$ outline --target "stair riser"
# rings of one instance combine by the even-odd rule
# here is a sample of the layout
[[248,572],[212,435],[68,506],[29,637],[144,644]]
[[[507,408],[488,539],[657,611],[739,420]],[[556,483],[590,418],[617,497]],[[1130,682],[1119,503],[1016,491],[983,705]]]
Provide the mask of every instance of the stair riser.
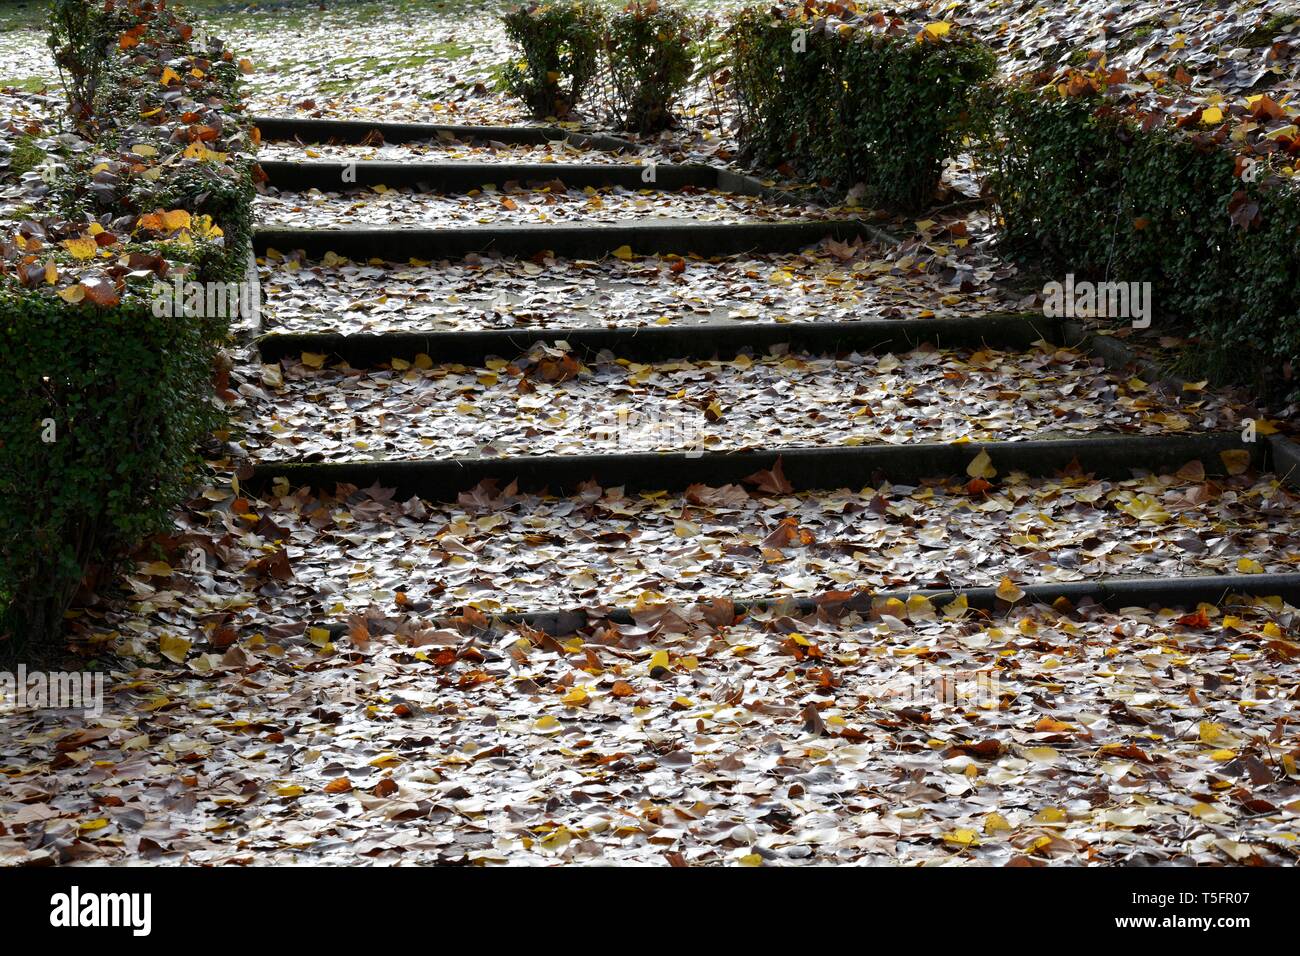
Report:
[[[1077,606],[1085,602],[1097,603],[1113,611],[1131,607],[1181,608],[1190,611],[1202,603],[1221,605],[1229,596],[1279,597],[1293,605],[1300,603],[1300,574],[1261,574],[1139,579],[1110,579],[1092,582],[1028,585],[1022,587],[1025,597],[1017,605],[1051,604],[1062,598]],[[892,599],[905,603],[914,596],[927,597],[937,609],[962,596],[970,609],[992,611],[1009,606],[991,587],[976,587],[959,591],[922,589],[854,593],[850,598],[838,601],[812,598],[779,598],[734,601],[736,614],[777,612],[799,617],[815,613],[819,607],[843,607],[866,615],[873,606]],[[491,615],[490,620],[499,627],[522,623],[553,636],[568,636],[602,620],[626,625],[635,623],[630,609],[614,608],[599,616],[580,609],[520,612]],[[333,640],[347,634],[346,624],[333,623],[326,625]]]
[[748,253],[784,253],[801,251],[829,237],[841,241],[875,237],[870,225],[851,220],[821,222],[698,224],[638,222],[626,225],[576,226],[523,226],[447,228],[283,229],[266,227],[255,230],[254,245],[259,257],[270,247],[285,252],[302,249],[308,257],[319,258],[330,252],[363,262],[374,258],[390,261],[458,259],[473,253],[491,253],[498,256],[530,257],[546,252],[566,258],[600,259],[627,245],[638,255],[664,254],[720,256]]
[[567,187],[577,189],[615,186],[627,189],[679,190],[684,188],[721,189],[719,171],[703,165],[666,165],[651,167],[632,164],[528,164],[388,162],[368,161],[349,163],[330,161],[291,162],[278,160],[261,162],[270,185],[285,191],[321,190],[325,192],[377,186],[418,188],[424,191],[463,193],[491,184],[499,187],[508,182],[516,182],[523,186],[560,181]]
[[1056,322],[1034,314],[940,320],[870,320],[835,323],[752,323],[576,329],[475,331],[430,333],[406,332],[353,334],[275,333],[263,337],[257,345],[263,362],[274,362],[306,352],[321,353],[360,368],[427,353],[434,361],[478,365],[492,357],[513,357],[540,343],[566,342],[577,355],[590,356],[604,349],[630,361],[646,362],[676,359],[729,359],[746,350],[759,356],[784,343],[794,352],[821,354],[904,352],[928,342],[941,348],[984,347],[1024,350],[1040,339],[1056,340]]
[[299,462],[258,464],[247,484],[253,490],[267,489],[275,478],[286,477],[293,489],[304,485],[331,492],[337,483],[394,488],[399,497],[419,496],[429,500],[449,500],[489,478],[503,485],[515,480],[525,492],[546,489],[555,494],[574,493],[584,481],[595,480],[604,487],[622,486],[629,492],[683,489],[695,483],[716,486],[738,482],[757,471],[771,469],[780,458],[786,479],[798,490],[856,487],[881,483],[916,484],[925,479],[962,475],[981,449],[988,452],[1000,476],[1015,471],[1047,477],[1066,470],[1077,460],[1083,471],[1101,478],[1129,478],[1135,470],[1158,471],[1176,469],[1191,460],[1201,460],[1208,475],[1223,475],[1220,451],[1248,450],[1256,467],[1267,467],[1267,443],[1243,444],[1235,432],[1194,436],[1102,437],[1026,442],[892,445],[785,449],[774,451],[542,456],[495,459],[458,459],[327,463]]
[[346,144],[372,142],[377,132],[384,143],[396,144],[434,140],[447,134],[457,140],[532,145],[563,141],[580,148],[607,150],[624,150],[634,148],[630,142],[610,136],[577,133],[550,126],[475,126],[395,122],[364,120],[341,120],[256,116],[249,119],[259,131],[263,141],[273,142],[300,141],[304,143],[336,142]]

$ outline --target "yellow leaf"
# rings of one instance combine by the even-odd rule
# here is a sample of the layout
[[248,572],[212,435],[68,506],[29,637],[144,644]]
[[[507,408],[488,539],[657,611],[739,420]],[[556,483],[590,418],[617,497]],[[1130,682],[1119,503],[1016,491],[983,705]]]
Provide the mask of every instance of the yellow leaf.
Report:
[[1206,721],[1202,721],[1199,726],[1200,741],[1207,744],[1212,744],[1219,740],[1223,735],[1224,729],[1222,725],[1214,722]]
[[304,352],[301,356],[301,362],[309,368],[318,369],[322,368],[327,358],[324,354],[318,353]]
[[1160,501],[1151,495],[1143,493],[1135,496],[1131,501],[1116,504],[1117,509],[1138,520],[1158,524],[1164,524],[1171,520],[1171,516],[1164,508]]
[[917,40],[927,39],[932,41],[936,41],[949,33],[951,29],[951,23],[945,22],[932,22],[925,25],[924,29],[917,36]]
[[1003,577],[1000,582],[995,592],[997,597],[1003,600],[1013,604],[1024,598],[1025,592],[1007,577]]
[[662,669],[666,670],[670,667],[669,655],[666,650],[658,650],[652,656],[649,665],[649,670],[652,674],[657,670]]
[[986,834],[991,835],[1000,831],[1011,831],[1012,827],[1008,820],[1000,814],[996,812],[992,812],[985,818],[984,825],[984,830]]
[[990,479],[996,476],[997,472],[996,468],[992,466],[991,459],[985,450],[981,450],[967,467],[966,472],[972,478]]
[[613,255],[620,260],[628,261],[634,259],[635,255],[629,245],[623,245],[614,250]]
[[587,692],[581,687],[574,687],[560,699],[564,705],[574,707],[587,705],[589,698]]
[[299,797],[307,791],[302,786],[296,785],[289,785],[277,788],[276,793],[280,796],[289,798]]
[[1024,751],[1024,755],[1030,759],[1038,763],[1050,764],[1055,762],[1059,757],[1059,752],[1050,747],[1035,747],[1033,748],[1028,748]]
[[79,825],[79,829],[83,832],[92,832],[109,826],[109,821],[104,818],[97,818],[83,822]]
[[1066,815],[1064,811],[1055,807],[1047,807],[1035,814],[1034,821],[1040,823],[1054,823],[1062,821],[1066,819]]
[[175,82],[179,82],[181,78],[172,68],[166,67],[162,73],[159,81],[161,86],[167,86]]
[[1251,456],[1248,450],[1222,450],[1219,455],[1229,475],[1238,475],[1243,473],[1250,467]]
[[202,142],[195,142],[188,145],[181,154],[185,158],[196,159],[202,161],[207,161],[220,162],[226,158],[226,154],[210,150]]
[[82,237],[80,238],[64,240],[62,244],[74,258],[81,260],[93,259],[97,253],[98,247],[93,239]]
[[968,613],[969,609],[968,601],[965,595],[960,595],[943,607],[943,613],[946,619],[956,619],[961,617]]
[[311,642],[319,647],[325,647],[330,641],[330,633],[328,629],[320,627],[313,627],[308,629],[308,637]]
[[1236,566],[1238,572],[1244,574],[1259,574],[1264,573],[1264,567],[1256,560],[1243,557],[1237,561]]
[[908,618],[914,623],[932,620],[936,617],[935,610],[929,598],[915,593],[907,599],[906,605]]
[[189,229],[193,219],[187,210],[179,209],[164,212],[160,215],[166,231],[170,232],[180,229]]
[[946,844],[965,848],[979,845],[978,835],[975,830],[967,829],[959,829],[947,832],[941,835]]
[[1222,122],[1223,118],[1223,111],[1218,107],[1208,107],[1202,111],[1201,118],[1201,122],[1206,125],[1213,125]]
[[184,662],[191,647],[191,642],[186,639],[165,634],[159,638],[159,651],[162,656],[178,664]]

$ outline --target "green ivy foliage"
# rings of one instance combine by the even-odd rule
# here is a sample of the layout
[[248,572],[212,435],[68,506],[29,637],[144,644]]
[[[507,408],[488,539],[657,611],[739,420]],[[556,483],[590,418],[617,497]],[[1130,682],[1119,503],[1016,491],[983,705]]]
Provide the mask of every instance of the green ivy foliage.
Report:
[[1151,283],[1156,323],[1168,323],[1171,332],[1191,332],[1200,344],[1184,358],[1186,370],[1224,382],[1237,381],[1276,395],[1296,388],[1287,371],[1300,365],[1300,191],[1268,174],[1244,183],[1232,153],[1165,128],[1141,131],[1097,96],[1062,97],[1049,91],[1013,86],[1002,93],[980,155],[1002,220],[1003,241],[1011,251],[1034,256],[1049,274],[1073,273],[1081,279]]
[[567,117],[598,77],[604,21],[602,9],[587,0],[568,0],[564,2],[545,3],[522,6],[501,16],[507,35],[516,47],[518,57],[506,66],[503,77],[507,90],[524,101],[537,117]]
[[864,182],[873,201],[903,210],[918,210],[931,203],[940,179],[944,159],[952,155],[975,126],[976,89],[993,74],[995,58],[987,48],[953,26],[940,38],[924,38],[895,20],[893,29],[879,30],[837,26],[807,16],[808,7],[787,11],[747,8],[736,15],[727,34],[731,55],[732,81],[740,112],[742,144],[761,162],[772,166],[791,165],[797,175],[845,188]]

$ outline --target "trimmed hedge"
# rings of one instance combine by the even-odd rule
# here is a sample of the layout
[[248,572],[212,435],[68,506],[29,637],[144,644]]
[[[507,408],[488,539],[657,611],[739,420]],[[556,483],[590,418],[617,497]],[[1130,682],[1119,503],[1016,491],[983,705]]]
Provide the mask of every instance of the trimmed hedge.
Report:
[[1035,254],[1049,274],[1073,273],[1081,279],[1152,283],[1155,321],[1194,333],[1201,347],[1184,358],[1186,368],[1222,381],[1246,382],[1274,393],[1296,387],[1283,379],[1300,361],[1300,193],[1292,182],[1270,175],[1242,178],[1243,163],[1216,132],[1168,124],[1147,128],[1103,95],[1105,83],[1075,75],[1042,88],[1012,87],[1002,92],[981,158],[987,169],[987,186],[1000,211],[1004,241],[1013,252]]
[[691,79],[695,64],[694,48],[703,31],[703,24],[679,9],[660,5],[654,0],[633,0],[625,9],[608,18],[604,44],[613,114],[621,127],[644,133],[657,132],[673,124],[673,107]]
[[133,548],[144,536],[160,529],[194,476],[194,449],[218,422],[216,408],[210,403],[212,346],[197,322],[154,317],[151,303],[137,300],[106,310],[73,310],[57,300],[19,295],[0,290],[0,406],[6,410],[0,429],[0,596],[8,598],[0,626],[0,635],[21,644],[55,636],[85,569]]
[[534,4],[517,8],[501,17],[508,36],[518,50],[518,59],[508,64],[503,77],[507,90],[524,101],[537,117],[566,117],[597,79],[600,67],[600,51],[604,20],[601,8],[586,0],[562,0],[562,2]]
[[151,533],[167,529],[174,508],[198,473],[197,446],[223,418],[212,385],[217,350],[229,335],[226,317],[156,313],[155,288],[172,281],[241,282],[251,241],[253,181],[250,134],[237,102],[238,66],[217,40],[200,50],[187,23],[149,0],[99,3],[100,15],[89,19],[104,34],[88,40],[112,51],[78,116],[92,147],[66,158],[68,170],[53,184],[50,216],[0,228],[0,440],[0,656],[11,656],[28,643],[52,639],[88,569],[107,568]]
[[790,166],[797,175],[842,188],[864,183],[872,200],[908,211],[923,208],[934,198],[945,158],[952,156],[975,125],[976,88],[994,73],[994,55],[964,30],[946,23],[914,24],[881,14],[850,15],[839,5],[810,3],[780,8],[740,10],[727,33],[734,88],[740,111],[742,144],[759,161],[774,167]]

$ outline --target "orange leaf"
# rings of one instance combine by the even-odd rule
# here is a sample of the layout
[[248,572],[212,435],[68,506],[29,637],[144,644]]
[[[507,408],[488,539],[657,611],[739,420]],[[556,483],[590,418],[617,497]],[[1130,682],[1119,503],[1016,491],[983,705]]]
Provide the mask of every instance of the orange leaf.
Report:
[[166,231],[170,232],[180,229],[186,229],[190,228],[192,220],[189,212],[183,209],[163,212],[161,217],[163,225]]
[[84,290],[86,299],[98,306],[105,308],[115,306],[120,302],[120,298],[113,283],[104,276],[96,276],[83,280],[81,285]]
[[1036,732],[1047,732],[1056,733],[1074,730],[1073,725],[1047,717],[1043,717],[1036,723],[1034,728]]
[[1190,614],[1183,615],[1177,619],[1177,623],[1184,626],[1202,629],[1210,628],[1211,622],[1204,610],[1198,610],[1197,612]]

